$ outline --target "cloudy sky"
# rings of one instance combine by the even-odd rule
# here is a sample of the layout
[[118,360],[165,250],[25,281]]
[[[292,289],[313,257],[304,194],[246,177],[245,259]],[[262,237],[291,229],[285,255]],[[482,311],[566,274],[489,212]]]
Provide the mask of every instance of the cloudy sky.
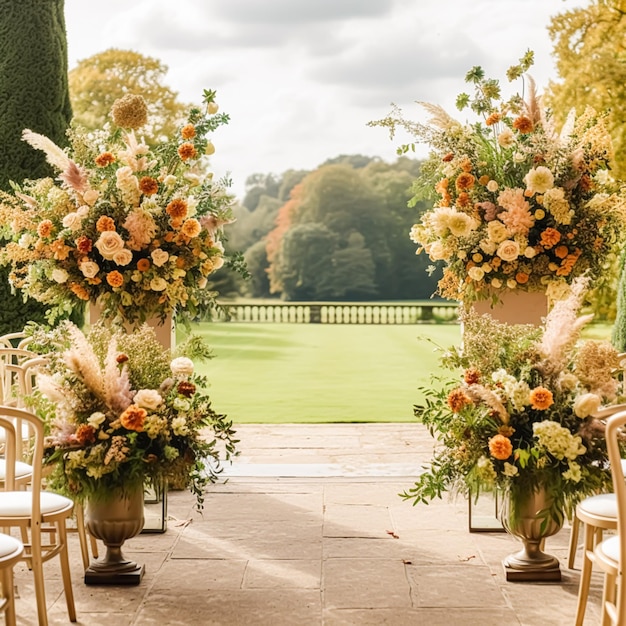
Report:
[[465,90],[464,75],[472,66],[481,65],[489,76],[508,84],[503,73],[529,48],[535,51],[535,66],[530,70],[540,89],[556,77],[547,28],[552,16],[589,3],[584,0],[151,0],[92,2],[65,0],[70,70],[79,61],[112,47],[133,50],[161,60],[169,69],[166,81],[186,102],[200,103],[203,88],[216,89],[221,111],[231,114],[231,122],[217,131],[212,140],[218,150],[212,158],[212,168],[218,175],[231,174],[234,192],[241,197],[247,177],[254,173],[281,173],[288,169],[313,169],[327,159],[343,154],[362,154],[394,161],[396,146],[407,138],[390,141],[384,129],[367,127],[367,121],[383,118],[390,110],[392,102],[402,107],[408,119],[425,119],[415,101],[435,102],[453,114],[456,94]]

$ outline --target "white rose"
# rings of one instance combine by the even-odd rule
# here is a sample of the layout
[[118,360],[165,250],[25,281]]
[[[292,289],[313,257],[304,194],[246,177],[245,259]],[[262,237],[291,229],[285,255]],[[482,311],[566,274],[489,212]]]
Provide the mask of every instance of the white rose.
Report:
[[532,259],[535,255],[536,257],[536,252],[535,248],[531,246],[527,246],[524,251],[524,256],[529,259]]
[[502,287],[502,281],[498,278],[493,278],[490,283],[493,288],[498,289]]
[[194,364],[192,360],[186,357],[177,357],[171,361],[170,366],[171,371],[175,375],[191,375],[194,370]]
[[443,244],[439,241],[436,241],[424,247],[429,256],[432,261],[441,260],[447,258],[446,250]]
[[154,410],[163,402],[161,395],[156,390],[148,389],[140,389],[135,395],[133,399],[133,403],[145,409]]
[[152,261],[155,266],[160,267],[164,265],[168,261],[169,257],[169,252],[165,251],[160,248],[156,248],[151,254]]
[[468,276],[473,280],[478,282],[482,280],[484,276],[485,273],[483,269],[479,267],[475,266],[470,268],[468,272]]
[[52,279],[56,282],[61,284],[66,282],[70,276],[66,270],[59,268],[57,268],[52,271]]
[[69,229],[73,231],[77,231],[81,228],[82,220],[81,216],[77,212],[73,212],[68,214],[63,218],[62,223],[64,227]]
[[199,279],[196,284],[199,289],[203,289],[207,286],[208,282],[208,279],[205,277],[203,277]]
[[213,270],[217,270],[221,268],[224,264],[224,260],[221,256],[219,257],[214,257],[212,258],[213,266]]
[[83,199],[87,205],[92,206],[94,205],[99,196],[99,192],[96,190],[90,189],[83,193]]
[[113,261],[119,266],[125,266],[129,264],[132,260],[133,256],[132,252],[128,249],[124,248],[118,252],[113,256]]
[[507,280],[506,284],[509,289],[516,289],[517,287],[517,283],[515,279],[507,279]]
[[170,174],[165,177],[163,181],[164,185],[168,187],[172,187],[176,185],[177,181],[177,180],[176,176]]
[[512,477],[518,474],[518,468],[514,465],[507,462],[504,463],[503,473],[505,476]]
[[511,146],[515,143],[515,139],[512,130],[509,128],[507,128],[498,135],[497,140],[500,146],[507,148]]
[[83,275],[87,278],[94,278],[98,273],[100,269],[96,262],[90,261],[86,261],[79,264],[79,268]]
[[158,277],[154,277],[150,282],[150,286],[151,290],[156,291],[164,291],[167,287],[167,283],[164,278]]
[[104,413],[100,412],[94,412],[87,420],[88,424],[95,429],[99,429],[97,428],[105,421],[106,417]]
[[509,262],[513,261],[518,258],[520,250],[518,243],[512,240],[505,240],[499,244],[496,254],[504,261]]
[[172,432],[178,436],[184,436],[188,434],[189,430],[184,416],[178,416],[173,419],[171,423]]
[[602,401],[598,395],[591,393],[587,393],[579,396],[575,399],[573,408],[576,416],[582,419],[587,417],[593,414],[600,408]]
[[112,260],[115,255],[124,248],[124,242],[118,233],[114,231],[107,231],[102,232],[98,240],[95,244],[95,246],[103,257],[108,260]]
[[498,183],[494,180],[490,180],[487,184],[487,190],[493,193],[497,191],[499,187]]

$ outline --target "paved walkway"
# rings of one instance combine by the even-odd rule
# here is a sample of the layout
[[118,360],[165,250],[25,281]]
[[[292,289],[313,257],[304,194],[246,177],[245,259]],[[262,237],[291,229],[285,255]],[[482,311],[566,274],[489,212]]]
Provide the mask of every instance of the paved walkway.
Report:
[[[323,425],[239,426],[241,456],[230,469],[228,482],[210,487],[202,517],[193,511],[193,496],[182,492],[170,493],[168,531],[163,534],[142,534],[126,543],[124,555],[146,565],[146,575],[138,587],[84,586],[76,534],[71,535],[72,569],[79,624],[87,626],[159,625],[280,626],[406,626],[446,626],[459,622],[469,626],[542,626],[573,625],[580,570],[566,569],[568,527],[548,541],[547,551],[561,558],[562,583],[506,583],[500,560],[519,546],[505,532],[468,533],[467,503],[442,501],[414,507],[397,496],[411,484],[422,462],[429,459],[433,443],[424,429],[418,424],[372,425]],[[37,625],[30,572],[20,564],[16,569],[18,625]],[[46,564],[50,624],[68,624],[56,560]],[[602,575],[594,572],[586,625],[598,624]]]

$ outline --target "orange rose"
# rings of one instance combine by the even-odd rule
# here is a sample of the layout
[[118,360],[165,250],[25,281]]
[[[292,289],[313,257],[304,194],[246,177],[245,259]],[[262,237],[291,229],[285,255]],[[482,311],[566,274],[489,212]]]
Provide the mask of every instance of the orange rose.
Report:
[[104,152],[99,155],[95,158],[95,162],[98,167],[105,167],[115,161],[114,155],[110,152]]
[[188,140],[193,138],[196,136],[196,132],[195,128],[193,124],[186,124],[181,130],[181,135],[183,139]]
[[96,223],[96,230],[99,232],[115,231],[115,223],[113,219],[107,216],[101,216]]
[[537,410],[545,410],[549,408],[554,402],[553,395],[551,391],[541,386],[537,387],[531,391],[530,396],[531,407]]
[[504,460],[509,459],[513,452],[512,444],[508,438],[501,434],[497,434],[489,440],[488,444],[490,453],[495,459]]
[[128,430],[132,430],[138,432],[142,432],[145,420],[147,416],[147,410],[132,404],[120,415],[119,419],[122,426]]
[[449,393],[447,401],[449,406],[454,413],[459,413],[467,404],[471,404],[471,400],[463,390],[459,388],[453,390]]
[[142,193],[147,196],[156,194],[158,190],[158,182],[153,178],[149,176],[145,176],[140,179],[139,184],[139,188]]
[[184,161],[198,157],[197,156],[197,151],[192,143],[183,143],[178,149],[178,153],[180,158]]
[[107,283],[112,287],[116,288],[122,286],[124,282],[123,275],[119,271],[115,270],[108,273],[106,277]]
[[145,258],[144,258],[137,260],[137,270],[144,272],[148,270],[150,268],[151,264],[149,260]]

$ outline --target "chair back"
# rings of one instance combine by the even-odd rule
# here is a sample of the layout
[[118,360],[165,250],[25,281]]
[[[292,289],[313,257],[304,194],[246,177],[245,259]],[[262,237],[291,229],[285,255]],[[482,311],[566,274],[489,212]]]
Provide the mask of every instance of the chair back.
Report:
[[[613,485],[617,503],[619,544],[619,574],[623,577],[623,572],[626,565],[626,483],[620,447],[620,441],[625,442],[623,428],[626,424],[626,410],[622,410],[608,418],[606,424],[606,440],[608,456],[611,470]],[[626,584],[620,583],[617,586],[616,608],[620,624],[626,622]]]
[[14,348],[0,347],[0,404],[21,406],[19,400],[24,394],[24,386],[21,375],[20,366],[39,355],[23,348]]
[[17,489],[15,482],[15,464],[19,457],[21,449],[22,438],[16,435],[16,423],[26,425],[31,436],[28,442],[29,462],[32,467],[32,478],[30,482],[30,488],[32,492],[32,519],[39,519],[41,514],[40,497],[43,463],[44,425],[38,416],[26,409],[9,406],[0,405],[0,429],[3,429],[7,437],[4,449],[6,468],[6,477],[4,485],[4,491],[13,491]]

